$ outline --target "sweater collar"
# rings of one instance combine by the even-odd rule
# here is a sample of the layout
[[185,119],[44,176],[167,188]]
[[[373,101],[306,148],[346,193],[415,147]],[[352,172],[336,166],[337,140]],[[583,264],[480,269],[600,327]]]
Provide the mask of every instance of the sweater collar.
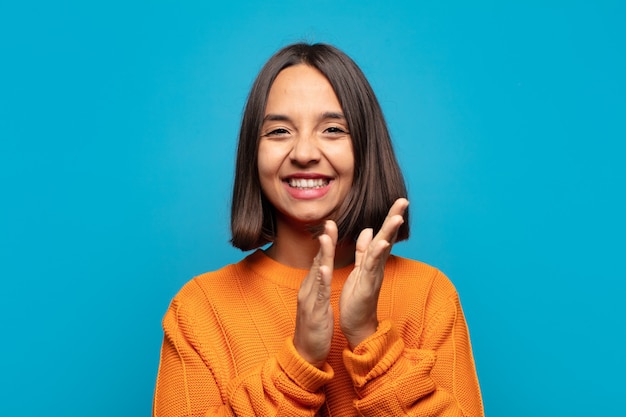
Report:
[[[302,281],[308,272],[308,269],[300,269],[287,266],[276,261],[265,254],[262,249],[258,249],[243,260],[244,266],[248,268],[265,279],[272,281],[279,285],[295,289],[299,289]],[[333,270],[333,278],[331,286],[333,290],[341,290],[345,281],[350,273],[354,268],[354,263],[341,268]]]

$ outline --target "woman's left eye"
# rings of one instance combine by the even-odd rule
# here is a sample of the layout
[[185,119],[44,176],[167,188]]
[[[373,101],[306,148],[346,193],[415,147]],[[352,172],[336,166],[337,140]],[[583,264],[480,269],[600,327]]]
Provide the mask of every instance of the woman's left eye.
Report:
[[333,127],[329,127],[323,132],[328,133],[336,134],[341,133],[346,133],[346,131],[345,130],[341,128],[336,126],[331,126]]

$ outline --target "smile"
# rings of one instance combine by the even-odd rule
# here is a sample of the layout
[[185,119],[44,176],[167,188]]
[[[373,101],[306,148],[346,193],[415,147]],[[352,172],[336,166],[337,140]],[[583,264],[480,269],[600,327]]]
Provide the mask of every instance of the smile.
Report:
[[328,185],[331,180],[323,178],[312,179],[308,179],[292,178],[287,180],[290,187],[300,189],[313,189],[322,188]]

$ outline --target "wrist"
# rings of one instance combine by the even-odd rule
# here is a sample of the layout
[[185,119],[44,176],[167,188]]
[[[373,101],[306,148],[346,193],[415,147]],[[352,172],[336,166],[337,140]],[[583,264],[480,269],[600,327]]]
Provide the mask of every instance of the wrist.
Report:
[[375,334],[378,328],[378,321],[376,321],[367,326],[357,330],[358,331],[352,331],[350,332],[344,331],[344,335],[348,343],[349,349],[353,351],[354,349],[366,339]]

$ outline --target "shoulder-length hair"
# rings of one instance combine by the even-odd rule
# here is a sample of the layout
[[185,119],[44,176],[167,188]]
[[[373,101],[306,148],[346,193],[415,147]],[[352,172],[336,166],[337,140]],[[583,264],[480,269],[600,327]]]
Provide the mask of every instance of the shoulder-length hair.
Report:
[[[285,68],[299,64],[305,64],[317,69],[328,79],[344,112],[352,140],[355,170],[352,187],[334,219],[337,224],[340,242],[355,240],[364,228],[371,227],[375,232],[379,230],[393,202],[398,198],[407,196],[406,186],[394,152],[386,123],[378,101],[369,83],[360,69],[353,60],[341,51],[331,45],[297,43],[283,48],[270,58],[258,74],[249,95],[242,119],[237,152],[231,211],[231,244],[242,250],[253,250],[275,239],[275,209],[262,193],[258,171],[258,147],[268,94],[277,75]],[[407,239],[409,235],[408,211],[404,214],[405,220],[398,233],[397,241]]]

